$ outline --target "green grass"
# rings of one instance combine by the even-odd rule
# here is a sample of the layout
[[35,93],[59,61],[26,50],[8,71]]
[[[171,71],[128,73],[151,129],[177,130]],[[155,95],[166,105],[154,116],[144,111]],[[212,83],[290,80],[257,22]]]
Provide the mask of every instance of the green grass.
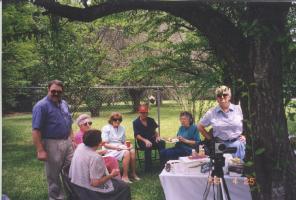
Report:
[[291,100],[286,109],[287,120],[288,126],[288,130],[290,134],[292,134],[296,135],[296,103],[295,99],[294,101]]
[[[29,114],[24,114],[20,115],[10,116],[3,118],[3,152],[2,189],[3,193],[8,195],[12,200],[43,200],[47,199],[47,191],[46,178],[44,174],[44,165],[36,159],[35,153],[35,149],[32,143],[31,134],[31,122],[32,116]],[[142,179],[141,181],[131,184],[132,199],[137,200],[151,200],[149,199],[161,200],[165,198],[160,183],[158,176],[161,170],[159,164],[155,163],[156,167],[154,172],[147,174],[143,172],[143,170],[137,167],[139,175]],[[179,114],[180,110],[178,106],[170,104],[168,104],[161,107],[161,135],[165,137],[175,136],[179,126]],[[130,107],[124,106],[113,108],[115,110],[103,110],[100,117],[93,118],[93,128],[101,129],[107,122],[109,116],[112,111],[120,111],[123,115],[123,120],[122,125],[127,129],[127,138],[133,141],[132,122],[138,115],[130,112]],[[157,108],[152,106],[150,114],[157,122]],[[77,124],[73,124],[74,131],[78,130]]]
[[[13,200],[43,200],[47,199],[47,190],[46,179],[44,173],[44,166],[42,162],[37,161],[35,154],[35,149],[32,143],[31,134],[31,114],[23,114],[3,118],[3,150],[2,189],[3,193],[8,195]],[[152,173],[146,174],[138,167],[139,176],[143,179],[141,181],[131,184],[132,199],[137,200],[161,200],[165,198],[160,183],[158,176],[161,170],[158,164]],[[180,108],[175,104],[167,103],[163,105],[162,104],[160,113],[161,119],[160,123],[161,127],[161,136],[166,137],[170,137],[175,136],[179,126],[179,116]],[[93,128],[101,129],[107,122],[109,116],[112,111],[120,111],[123,115],[123,120],[122,125],[126,127],[128,139],[133,140],[132,122],[138,115],[130,112],[130,107],[123,105],[117,107],[113,107],[114,110],[108,109],[102,111],[101,116],[93,119]],[[289,132],[293,132],[296,133],[296,121],[288,121]],[[157,121],[157,107],[152,107],[149,114]],[[73,124],[74,131],[78,130],[77,126]]]
[[[180,124],[179,121],[179,115],[180,109],[177,105],[171,104],[165,104],[161,106],[160,115],[161,115],[160,128],[161,136],[167,137],[170,136],[174,136],[176,133],[178,129]],[[122,113],[123,115],[123,122],[120,124],[125,127],[126,131],[127,138],[129,139],[133,139],[133,134],[132,121],[139,115],[136,113],[131,113],[130,110],[131,108],[127,106],[115,106],[117,107],[112,107],[112,109],[104,110],[101,112],[100,117],[96,118],[93,118],[93,126],[91,127],[100,129],[105,125],[106,125],[111,112],[117,111]],[[149,114],[149,116],[153,118],[157,121],[157,107],[151,107]],[[73,127],[74,132],[78,130],[78,127],[74,124]],[[76,117],[82,113],[78,113],[74,118],[76,119]]]

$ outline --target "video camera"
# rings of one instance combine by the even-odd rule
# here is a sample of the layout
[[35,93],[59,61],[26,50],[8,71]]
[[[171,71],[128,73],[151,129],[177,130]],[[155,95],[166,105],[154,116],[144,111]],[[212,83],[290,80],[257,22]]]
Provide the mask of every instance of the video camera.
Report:
[[236,147],[226,147],[226,146],[221,139],[217,138],[215,138],[211,140],[206,140],[201,142],[196,145],[196,152],[199,152],[199,146],[202,145],[203,145],[205,152],[205,154],[209,156],[211,160],[211,164],[213,162],[214,169],[213,171],[213,175],[216,175],[220,177],[224,175],[223,174],[222,167],[225,166],[225,159],[223,155],[225,153],[236,153],[237,149]]
[[226,147],[226,146],[221,139],[217,138],[213,138],[215,139],[209,140],[205,139],[207,140],[201,142],[197,144],[196,148],[196,152],[199,152],[199,146],[202,145],[204,146],[205,154],[209,156],[210,158],[214,159],[218,157],[220,157],[225,153],[236,153],[237,149],[236,147]]

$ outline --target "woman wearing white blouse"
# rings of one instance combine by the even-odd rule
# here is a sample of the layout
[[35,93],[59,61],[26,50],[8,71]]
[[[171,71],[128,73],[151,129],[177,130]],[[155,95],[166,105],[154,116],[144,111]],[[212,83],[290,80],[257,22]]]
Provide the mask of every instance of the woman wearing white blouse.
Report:
[[[230,102],[231,96],[231,91],[229,87],[223,85],[218,87],[217,86],[215,93],[218,104],[216,107],[212,108],[203,116],[198,125],[199,130],[205,138],[210,139],[213,137],[215,137],[222,141],[227,147],[236,147],[237,150],[234,156],[243,159],[245,155],[245,144],[246,146],[245,138],[242,134],[243,128],[243,116],[242,111],[240,105],[235,105]],[[209,134],[205,127],[212,126],[213,130],[213,136]]]
[[125,128],[119,124],[122,122],[122,115],[118,112],[113,112],[108,120],[109,124],[104,126],[102,129],[102,138],[104,145],[105,149],[109,151],[104,155],[108,156],[112,156],[116,158],[118,160],[124,160],[122,161],[123,171],[122,180],[128,183],[131,183],[128,176],[129,165],[131,168],[131,178],[135,180],[140,180],[136,173],[136,165],[135,152],[131,144],[129,148],[125,144],[126,137],[125,134]]

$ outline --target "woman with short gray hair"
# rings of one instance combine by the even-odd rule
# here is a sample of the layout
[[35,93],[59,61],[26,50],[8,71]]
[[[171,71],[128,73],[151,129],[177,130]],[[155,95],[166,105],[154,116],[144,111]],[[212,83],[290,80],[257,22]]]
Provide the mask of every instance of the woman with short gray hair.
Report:
[[[203,116],[198,125],[198,128],[205,138],[210,139],[214,137],[224,143],[228,147],[237,147],[237,150],[234,156],[243,159],[245,155],[245,138],[242,134],[243,128],[243,116],[240,105],[235,105],[230,102],[231,96],[231,91],[229,87],[223,85],[216,88],[215,93],[218,104],[216,107],[212,108]],[[209,134],[204,127],[212,126],[213,130],[213,135]]]

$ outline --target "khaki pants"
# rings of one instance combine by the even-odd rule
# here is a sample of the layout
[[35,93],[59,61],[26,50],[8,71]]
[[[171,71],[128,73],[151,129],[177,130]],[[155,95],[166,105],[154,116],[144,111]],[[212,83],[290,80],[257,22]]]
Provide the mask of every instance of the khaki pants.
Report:
[[49,200],[58,200],[66,198],[62,190],[62,186],[60,178],[60,174],[63,167],[70,164],[73,156],[73,149],[72,142],[70,138],[69,138],[65,140],[61,139],[62,140],[45,139],[43,140],[45,151],[46,151],[48,156],[47,161],[45,161],[45,170],[47,178]]

